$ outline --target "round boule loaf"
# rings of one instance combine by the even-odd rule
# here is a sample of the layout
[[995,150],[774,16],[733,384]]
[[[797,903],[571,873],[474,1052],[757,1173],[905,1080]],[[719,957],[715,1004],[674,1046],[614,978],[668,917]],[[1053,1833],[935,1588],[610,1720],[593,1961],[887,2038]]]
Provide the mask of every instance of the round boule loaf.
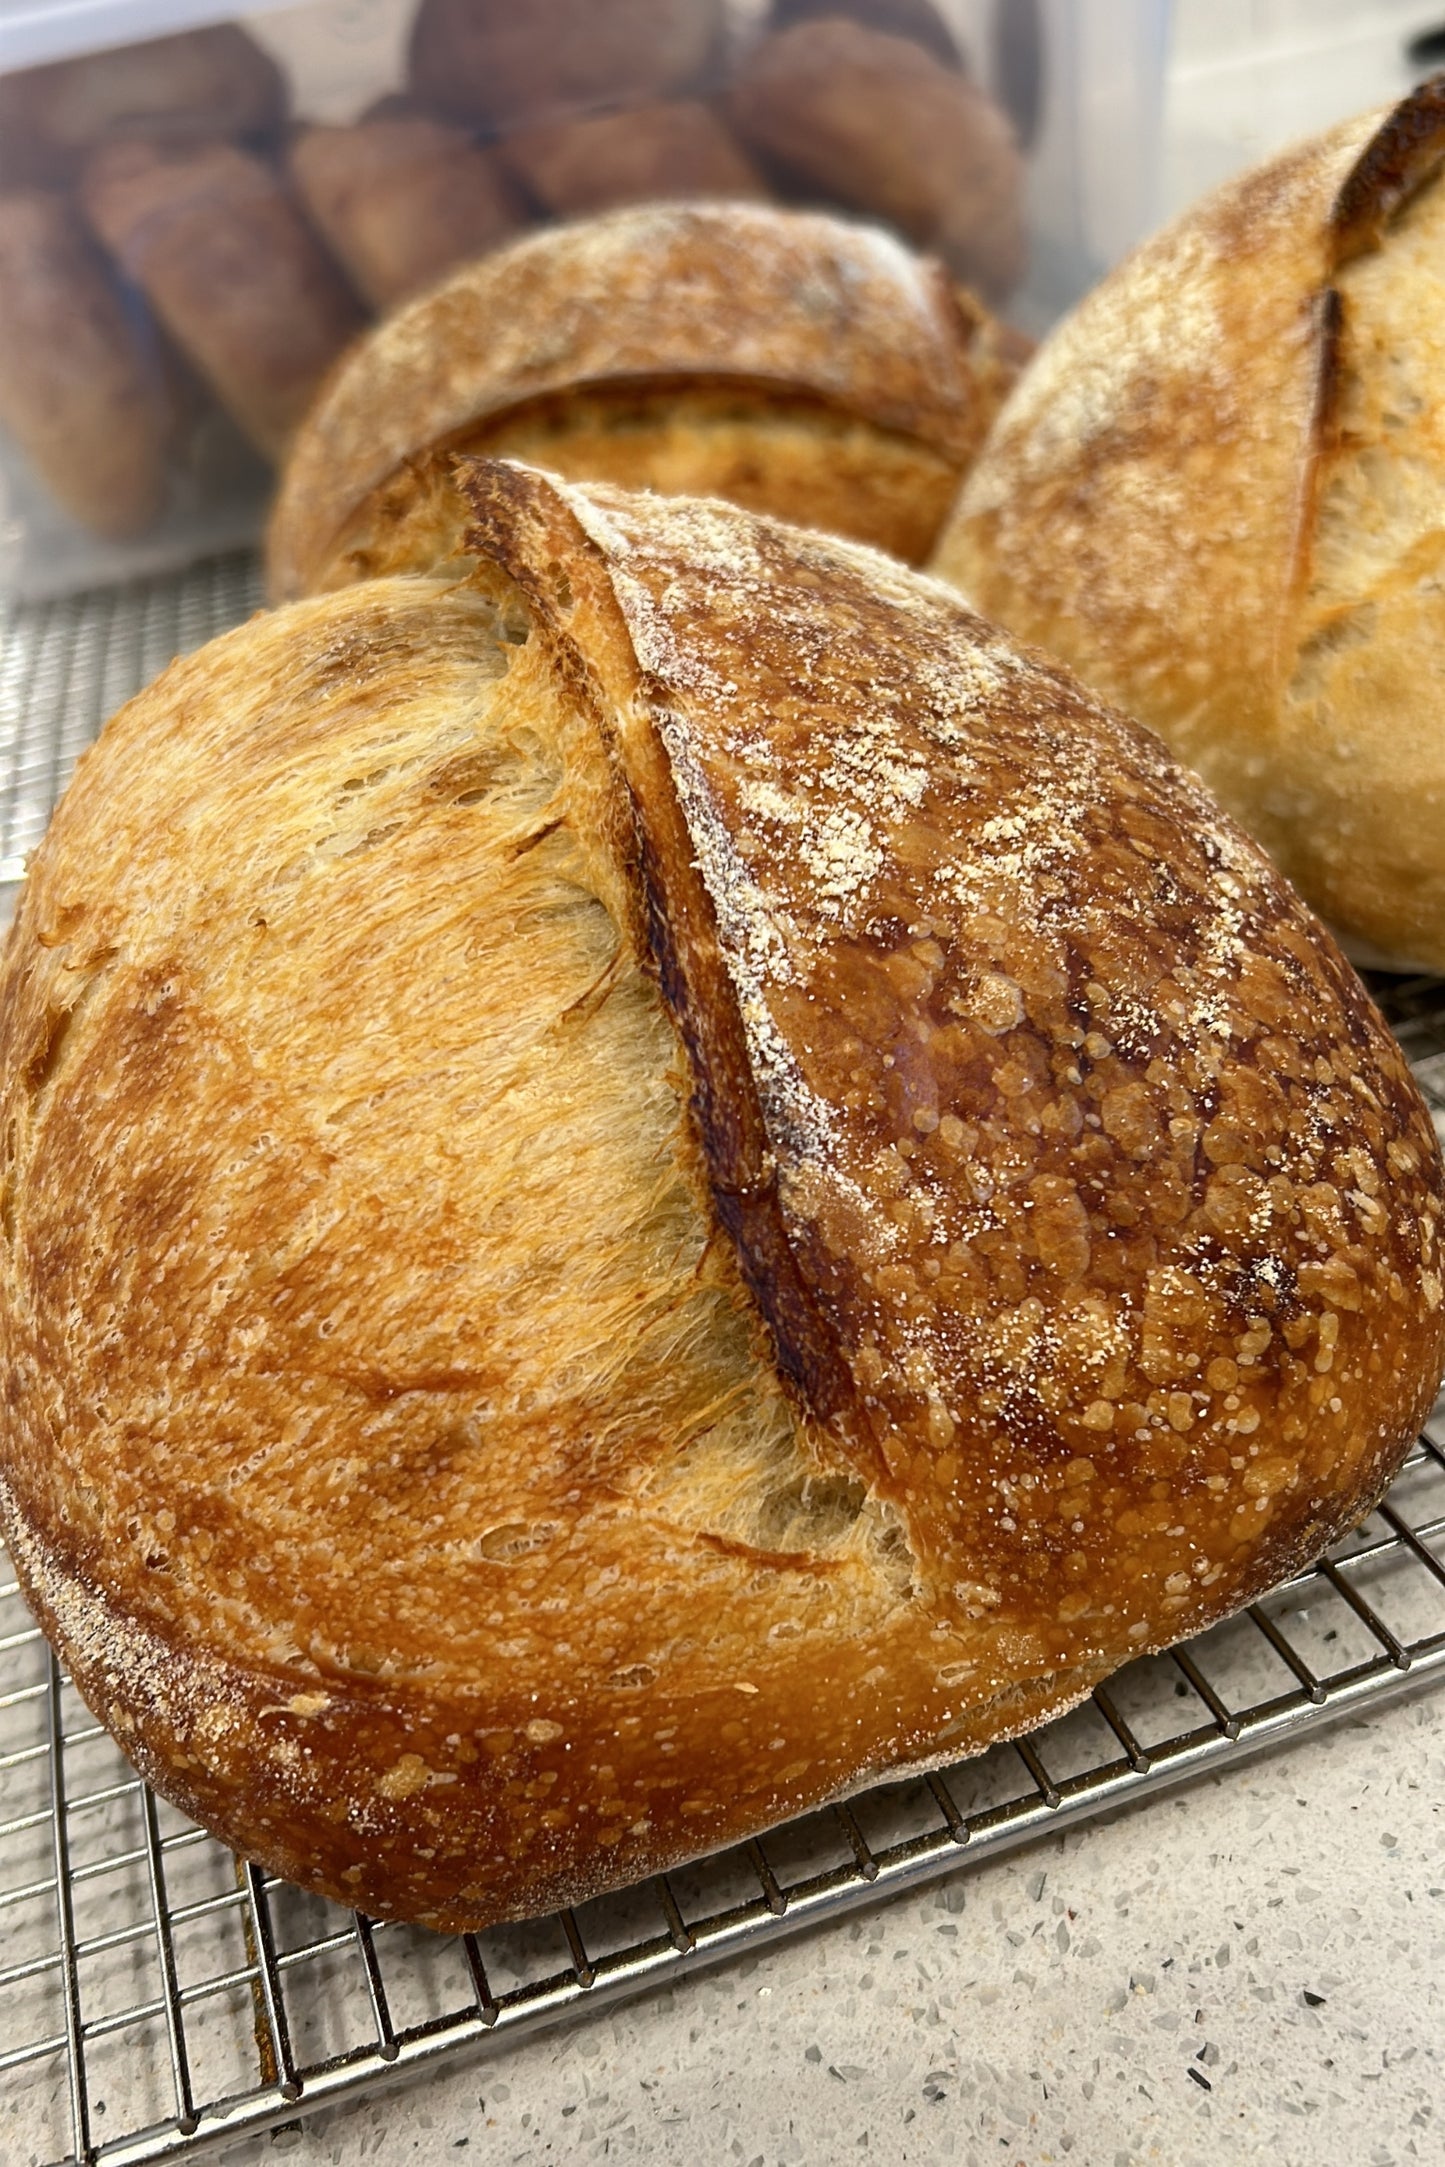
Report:
[[1344,124],[1227,183],[1128,259],[1050,336],[1006,409],[943,534],[934,565],[987,614],[1060,657],[1104,696],[1163,733],[1362,957],[1445,968],[1445,235],[1445,78],[1386,110]]
[[245,1855],[366,1911],[456,1928],[569,1903],[762,1829],[896,1768],[938,1765],[1071,1704],[1128,1657],[1193,1633],[1293,1571],[1370,1508],[1425,1414],[1442,1364],[1439,1154],[1409,1070],[1350,970],[1274,869],[1158,743],[969,613],[948,590],[872,553],[714,504],[629,496],[501,463],[461,466],[457,551],[441,577],[388,576],[254,620],[169,670],[115,718],[80,767],[28,877],[0,975],[0,1350],[6,1381],[0,1507],[18,1573],[82,1693],[160,1790]]
[[298,436],[281,480],[267,543],[272,598],[285,601],[368,575],[387,555],[389,527],[411,498],[413,463],[438,448],[528,459],[567,476],[677,494],[717,495],[798,523],[845,533],[915,561],[930,549],[960,481],[1017,371],[1020,342],[935,265],[883,232],[838,219],[740,201],[635,206],[530,236],[459,272],[363,339],[329,379]]

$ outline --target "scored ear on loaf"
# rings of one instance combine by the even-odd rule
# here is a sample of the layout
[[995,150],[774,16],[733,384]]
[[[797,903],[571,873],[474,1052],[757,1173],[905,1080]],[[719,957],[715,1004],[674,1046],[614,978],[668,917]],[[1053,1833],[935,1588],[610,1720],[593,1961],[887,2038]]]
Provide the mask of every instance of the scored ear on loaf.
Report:
[[566,475],[677,494],[716,495],[807,525],[845,533],[914,560],[926,553],[1017,369],[1020,342],[942,271],[885,233],[837,219],[740,202],[632,207],[529,237],[460,272],[364,338],[329,380],[301,431],[282,477],[267,542],[272,598],[288,600],[366,576],[387,557],[389,527],[409,503],[415,463],[437,449],[519,457]]
[[10,1388],[0,1512],[22,1582],[81,1690],[157,1788],[247,1856],[366,1911],[455,1928],[572,1903],[837,1798],[893,1767],[938,1765],[1069,1705],[1132,1654],[1168,1644],[1259,1594],[1369,1509],[1423,1418],[1443,1361],[1437,1145],[1403,1059],[1351,972],[1278,875],[1156,741],[974,617],[946,589],[870,552],[713,504],[571,486],[514,464],[461,462],[452,502],[456,549],[442,576],[388,576],[257,619],[169,669],[88,752],[33,864],[0,975],[0,1347]]
[[1125,260],[1047,340],[1002,416],[941,537],[934,565],[989,616],[1056,655],[1100,693],[1160,732],[1267,848],[1321,914],[1363,954],[1445,970],[1445,520],[1445,77],[1388,109],[1347,122],[1228,182]]

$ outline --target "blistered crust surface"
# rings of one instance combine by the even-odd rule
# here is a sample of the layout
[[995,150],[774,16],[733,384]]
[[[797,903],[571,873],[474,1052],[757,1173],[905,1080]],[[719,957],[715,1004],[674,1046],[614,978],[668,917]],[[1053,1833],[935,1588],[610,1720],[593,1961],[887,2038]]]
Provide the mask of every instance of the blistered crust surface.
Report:
[[[1402,1057],[1348,968],[1267,861],[1151,737],[1097,705],[1066,675],[1019,654],[946,591],[865,552],[702,503],[665,505],[596,489],[555,491],[599,552],[641,679],[614,681],[620,760],[637,783],[662,923],[696,929],[664,958],[664,981],[701,1071],[695,1103],[725,1215],[763,1227],[771,1194],[805,1303],[773,1319],[783,1363],[853,1443],[862,1469],[900,1509],[942,1607],[1005,1604],[1015,1629],[1058,1657],[1158,1637],[1231,1607],[1359,1512],[1423,1410],[1442,1362],[1436,1144]],[[477,473],[478,547],[499,549],[515,573],[557,545],[545,483],[503,466]],[[699,882],[745,1046],[745,1078],[708,1072],[729,1055]],[[661,745],[690,854],[669,837],[650,747]],[[767,1306],[771,1266],[753,1258],[753,1284]],[[737,1111],[754,1094],[761,1134]]]
[[552,1907],[754,1831],[903,1763],[936,1764],[1068,1704],[1135,1650],[1166,1644],[1257,1592],[1364,1510],[1398,1462],[1442,1366],[1435,1143],[1401,1058],[1341,960],[1268,867],[1156,744],[972,618],[949,591],[870,554],[711,505],[633,499],[498,464],[467,472],[474,562],[447,581],[385,580],[255,622],[174,669],[89,754],[29,878],[0,982],[0,1320],[6,1388],[0,1509],[25,1585],[91,1701],[158,1785],[239,1848],[329,1895],[450,1926]]
[[942,273],[883,232],[826,216],[731,204],[632,208],[525,239],[462,272],[372,333],[340,368],[313,411],[283,479],[270,535],[271,587],[282,599],[305,591],[351,511],[405,461],[494,416],[568,388],[700,377],[812,397],[885,429],[915,437],[960,465],[974,448],[981,423],[966,356],[977,325],[966,318]]

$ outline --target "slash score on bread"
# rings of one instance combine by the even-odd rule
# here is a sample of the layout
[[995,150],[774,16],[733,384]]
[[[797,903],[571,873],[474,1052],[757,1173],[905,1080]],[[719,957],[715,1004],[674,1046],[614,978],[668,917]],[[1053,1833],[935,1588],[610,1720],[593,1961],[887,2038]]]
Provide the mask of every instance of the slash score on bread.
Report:
[[2,1524],[26,1590],[83,1694],[155,1786],[249,1857],[366,1911],[455,1928],[567,1904],[734,1840],[898,1770],[942,1764],[1070,1705],[1127,1658],[1197,1631],[1301,1566],[1378,1498],[1425,1414],[1445,1356],[1438,1149],[1403,1058],[1336,949],[1271,865],[1158,742],[972,615],[949,590],[871,552],[712,503],[569,485],[515,464],[470,463],[430,481],[453,554],[263,616],[171,667],[86,754],[28,878],[0,975]]

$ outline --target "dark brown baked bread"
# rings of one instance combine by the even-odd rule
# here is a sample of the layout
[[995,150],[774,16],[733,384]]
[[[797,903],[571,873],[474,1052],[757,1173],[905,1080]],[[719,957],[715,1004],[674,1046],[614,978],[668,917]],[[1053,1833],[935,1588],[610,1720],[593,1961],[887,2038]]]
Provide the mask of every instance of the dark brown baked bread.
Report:
[[756,168],[710,107],[697,100],[675,100],[539,125],[509,134],[500,147],[504,161],[543,206],[556,213],[577,215],[650,200],[746,198],[765,201],[769,192]]
[[327,369],[364,321],[353,297],[268,163],[226,143],[177,150],[139,141],[116,143],[97,153],[84,170],[82,200],[91,225],[259,451],[278,459]]
[[166,446],[173,414],[155,342],[148,348],[122,304],[108,269],[67,199],[50,191],[26,190],[0,195],[0,425],[9,433],[61,507],[102,537],[121,538],[144,530],[160,513],[166,496]]
[[371,117],[347,126],[312,126],[301,132],[290,148],[289,168],[298,196],[359,291],[375,310],[384,311],[430,286],[455,267],[485,254],[528,224],[527,208],[495,155],[458,128],[421,116]]
[[725,14],[720,0],[556,0],[421,0],[412,29],[409,82],[413,92],[429,106],[459,120],[504,129],[616,102],[661,97],[704,84],[718,58]]
[[74,180],[89,155],[105,143],[133,138],[192,145],[220,139],[246,139],[279,129],[287,108],[286,84],[274,62],[236,25],[223,23],[0,75],[0,185],[63,184]]
[[913,41],[948,66],[961,67],[963,58],[954,32],[931,0],[773,0],[767,17],[771,28],[782,31],[799,22],[824,18],[848,18],[869,28]]
[[1402,1058],[1351,972],[1276,872],[1161,747],[924,580],[876,554],[706,503],[632,497],[498,464],[464,470],[473,523],[442,577],[383,579],[261,618],[174,666],[114,720],[83,763],[30,873],[0,974],[3,1526],[24,1585],[83,1693],[161,1790],[249,1855],[342,1901],[453,1927],[561,1905],[755,1831],[900,1765],[936,1765],[1068,1705],[1127,1657],[1192,1633],[1295,1569],[1371,1505],[1428,1407],[1445,1350],[1437,1144]]
[[979,303],[955,290],[939,265],[917,259],[888,235],[835,219],[736,203],[633,208],[528,238],[463,271],[371,334],[335,373],[298,436],[279,489],[268,540],[271,593],[281,601],[368,574],[412,488],[411,463],[438,447],[523,457],[574,478],[598,478],[675,494],[715,494],[806,524],[841,531],[914,559],[924,555],[1019,365],[1010,339]]
[[933,250],[991,300],[1004,296],[1019,282],[1026,260],[1022,162],[1008,118],[976,85],[914,43],[839,17],[805,21],[761,41],[746,59],[729,91],[726,114],[745,144],[783,180],[808,195],[833,201],[893,224],[917,245]]
[[1051,337],[1008,407],[941,540],[936,566],[990,616],[1061,657],[1101,693],[1161,732],[1267,847],[1313,905],[1363,952],[1445,970],[1445,518],[1445,78],[1387,109],[1344,124],[1229,182],[1128,258]]

